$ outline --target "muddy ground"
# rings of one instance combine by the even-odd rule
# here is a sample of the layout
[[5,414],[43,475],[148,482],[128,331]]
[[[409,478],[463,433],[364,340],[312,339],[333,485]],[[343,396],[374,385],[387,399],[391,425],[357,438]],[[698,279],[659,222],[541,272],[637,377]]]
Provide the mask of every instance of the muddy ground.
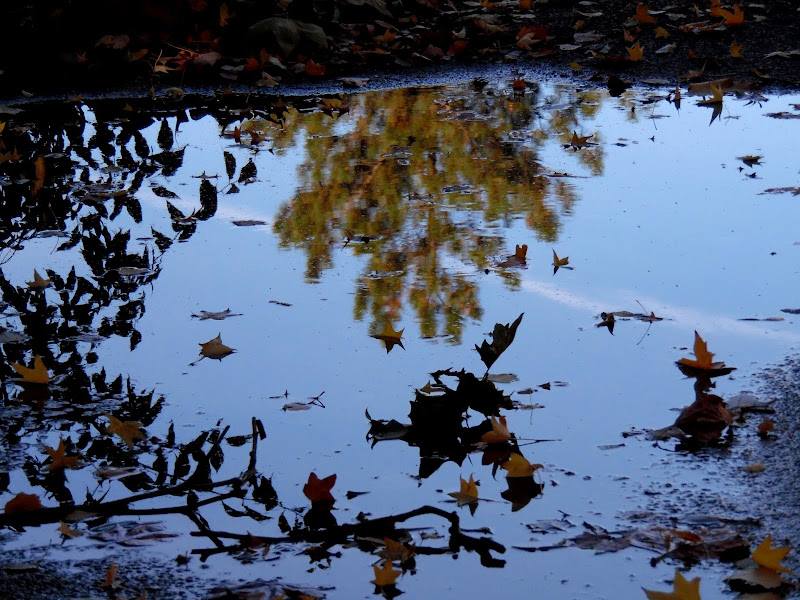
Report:
[[278,3],[249,0],[185,0],[129,2],[122,0],[56,0],[46,3],[19,3],[7,8],[7,33],[0,41],[0,96],[17,97],[61,92],[71,94],[117,90],[136,94],[171,86],[208,86],[281,92],[288,87],[345,77],[420,76],[479,66],[503,65],[516,67],[528,79],[565,75],[606,83],[610,74],[632,83],[658,79],[670,84],[732,77],[770,88],[800,86],[800,8],[791,0],[744,4],[738,9],[726,3],[715,9],[711,1],[687,2],[654,1],[642,9],[637,1],[492,0],[291,0]]

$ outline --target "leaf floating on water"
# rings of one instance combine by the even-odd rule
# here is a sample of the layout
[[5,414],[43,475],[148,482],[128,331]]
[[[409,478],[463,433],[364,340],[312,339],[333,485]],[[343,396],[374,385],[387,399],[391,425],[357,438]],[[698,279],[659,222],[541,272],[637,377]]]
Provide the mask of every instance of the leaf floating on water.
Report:
[[223,320],[230,317],[241,316],[241,313],[232,313],[231,308],[226,309],[221,311],[215,312],[202,310],[197,314],[192,313],[191,317],[201,320]]
[[496,323],[492,335],[492,342],[490,345],[485,339],[480,347],[475,344],[475,348],[488,370],[513,341],[518,327],[525,313],[521,313],[519,316],[511,325]]

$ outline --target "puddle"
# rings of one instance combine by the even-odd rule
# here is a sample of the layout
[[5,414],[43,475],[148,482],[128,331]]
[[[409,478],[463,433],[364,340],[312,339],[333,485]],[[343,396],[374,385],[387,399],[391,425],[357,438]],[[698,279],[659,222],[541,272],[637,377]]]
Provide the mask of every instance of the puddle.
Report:
[[[751,492],[733,475],[757,426],[751,419],[729,445],[688,454],[628,432],[670,425],[696,393],[674,361],[691,355],[695,329],[718,359],[739,369],[717,379],[714,393],[726,398],[753,387],[749,376],[798,348],[797,301],[800,209],[796,155],[797,96],[726,96],[721,106],[703,106],[688,96],[677,107],[662,90],[631,90],[614,99],[602,91],[544,85],[514,94],[509,81],[479,92],[466,86],[402,89],[306,100],[230,95],[171,103],[115,100],[28,107],[21,114],[2,114],[2,254],[4,387],[0,504],[23,492],[37,494],[46,507],[90,497],[111,501],[195,476],[195,482],[239,477],[251,459],[253,416],[264,425],[255,460],[277,494],[209,502],[200,512],[223,547],[247,534],[280,538],[282,521],[308,532],[318,517],[345,524],[428,507],[457,512],[466,535],[494,539],[506,552],[447,552],[449,521],[434,513],[404,522],[417,546],[416,564],[397,580],[397,588],[413,597],[476,597],[497,592],[576,598],[640,597],[642,588],[667,589],[676,564],[635,547],[606,555],[576,548],[526,552],[581,533],[583,521],[615,532],[635,527],[627,511],[651,511],[647,523],[687,529],[703,513],[745,520],[753,511]],[[367,440],[371,419],[409,423],[409,404],[438,370],[486,372],[476,349],[498,323],[511,323],[524,312],[513,342],[491,368],[497,386],[518,405],[502,413],[544,488],[519,491],[481,451],[466,453],[462,444]],[[337,546],[309,555],[310,543],[275,542],[267,552],[212,553],[203,564],[195,554],[183,568],[213,582],[281,581],[325,598],[370,597],[380,557],[364,539],[357,548]],[[214,537],[188,535],[195,527],[183,515],[153,513],[76,524],[83,535],[62,543],[56,522],[4,537],[8,552],[49,545],[48,557],[119,557],[133,551],[172,558],[215,546]],[[303,490],[310,474],[335,475],[335,510],[312,516]],[[708,561],[688,573],[702,578],[702,598],[723,598],[730,566]],[[14,384],[11,362],[30,364],[40,354],[54,381],[47,388]],[[79,468],[48,471],[48,451],[69,437]],[[109,415],[143,424],[146,440],[127,437],[108,434]],[[479,484],[475,514],[448,496],[472,475]],[[526,525],[562,518],[576,525],[564,532],[534,532]],[[186,495],[151,499],[137,508],[186,506]],[[107,466],[132,468],[133,476],[101,478],[96,472]],[[131,534],[133,523],[159,523],[145,538]],[[52,286],[30,290],[35,271]],[[466,427],[481,425],[485,417],[472,409]],[[615,329],[596,326],[614,311]],[[570,259],[554,273],[553,256]],[[219,335],[221,346],[201,346]]]

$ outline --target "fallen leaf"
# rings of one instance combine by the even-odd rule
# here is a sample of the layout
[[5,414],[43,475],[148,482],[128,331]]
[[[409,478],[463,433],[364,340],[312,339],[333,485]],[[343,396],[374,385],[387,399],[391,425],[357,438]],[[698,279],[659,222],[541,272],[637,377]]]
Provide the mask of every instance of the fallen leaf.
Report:
[[780,564],[780,563],[792,549],[789,547],[780,547],[772,548],[771,543],[771,535],[767,535],[763,542],[754,550],[751,556],[753,560],[762,566],[773,570],[777,572],[792,573],[790,570]]
[[492,431],[484,433],[481,438],[481,442],[487,444],[501,444],[511,439],[512,436],[507,427],[506,416],[500,416],[499,419],[493,416],[491,418]]
[[66,538],[72,539],[83,535],[82,531],[72,528],[66,523],[62,521],[59,526],[58,531]]
[[711,98],[700,100],[697,105],[710,105],[721,104],[723,101],[723,92],[721,87],[711,85]]
[[637,62],[643,60],[643,48],[638,40],[635,45],[631,47],[626,47],[628,54],[627,60],[633,62]]
[[17,363],[11,363],[11,366],[22,378],[14,381],[25,384],[35,384],[46,385],[50,382],[50,378],[41,356],[37,355],[34,358],[34,367],[30,368]]
[[739,5],[735,3],[733,12],[720,8],[718,11],[718,16],[724,17],[724,24],[730,27],[740,25],[744,23],[744,14]]
[[404,331],[404,328],[397,331],[394,330],[392,324],[387,320],[381,333],[370,336],[384,342],[387,353],[389,353],[394,346],[397,345],[404,349],[402,341],[402,335]]
[[142,423],[134,421],[127,421],[123,422],[109,413],[104,414],[111,422],[105,431],[110,434],[115,434],[122,438],[129,448],[133,446],[135,439],[145,440],[146,436],[142,432]]
[[555,274],[559,268],[568,265],[569,259],[568,257],[560,258],[558,256],[554,249],[553,252],[553,264],[552,262],[554,268],[553,273]]
[[373,564],[375,579],[371,582],[378,587],[394,586],[398,577],[402,574],[402,571],[393,569],[392,560],[386,560],[381,567]]
[[221,338],[221,334],[217,334],[219,335],[205,343],[200,343],[201,348],[200,353],[203,357],[220,360],[225,357],[235,352],[235,349],[229,347],[222,343]]
[[673,584],[673,592],[661,592],[644,589],[646,595],[649,600],[701,600],[699,590],[700,578],[695,578],[690,581],[686,580],[679,570],[676,569]]
[[637,5],[635,18],[639,23],[646,24],[653,24],[657,23],[657,19],[649,14],[648,7],[649,6],[642,4]]
[[223,320],[229,317],[238,316],[242,315],[239,313],[232,313],[230,307],[222,311],[214,312],[202,310],[197,314],[192,313],[191,317],[201,320],[205,320],[209,319],[214,320]]
[[459,507],[464,505],[473,503],[478,501],[478,495],[477,486],[472,475],[471,476],[468,482],[462,477],[460,477],[460,488],[459,492],[450,492],[448,495],[456,499]]
[[489,345],[485,339],[480,347],[475,344],[475,348],[488,370],[513,341],[518,327],[525,313],[521,313],[519,316],[511,325],[496,323],[492,335],[492,343]]
[[5,504],[4,511],[7,514],[35,511],[43,508],[43,507],[39,498],[36,494],[29,494],[21,492]]
[[701,442],[706,443],[718,439],[721,435],[722,431],[733,422],[733,414],[727,408],[723,399],[715,395],[703,393],[699,393],[695,401],[681,412],[674,425],[687,434],[691,435]]
[[500,466],[507,471],[506,478],[524,477],[531,477],[536,470],[543,468],[543,464],[533,464],[520,454],[512,452],[510,455],[508,460]]
[[331,475],[320,480],[313,471],[309,476],[309,478],[303,489],[303,494],[313,503],[328,503],[333,504],[335,500],[330,491],[335,484],[337,478],[336,474]]
[[45,445],[45,449],[50,456],[52,461],[48,467],[48,471],[52,471],[65,468],[76,468],[78,463],[78,456],[66,456],[66,447],[62,438],[59,442],[58,448],[54,449]]
[[36,269],[34,269],[33,281],[27,282],[28,287],[32,289],[39,290],[44,289],[51,286],[51,280],[48,278],[44,278],[40,275]]

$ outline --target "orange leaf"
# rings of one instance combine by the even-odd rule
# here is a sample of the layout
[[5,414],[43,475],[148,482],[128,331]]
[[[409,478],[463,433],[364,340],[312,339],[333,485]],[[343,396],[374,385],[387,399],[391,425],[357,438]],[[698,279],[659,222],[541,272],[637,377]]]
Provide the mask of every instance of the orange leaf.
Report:
[[736,26],[740,25],[744,23],[744,14],[739,5],[735,3],[733,12],[723,9],[719,9],[719,16],[722,16],[724,19],[724,24],[728,26]]
[[653,24],[657,23],[657,19],[648,13],[648,6],[643,4],[638,4],[635,17],[638,22],[643,24],[646,23]]
[[14,498],[7,502],[4,509],[6,514],[26,512],[42,509],[43,507],[40,500],[36,494],[27,494],[22,492],[17,494]]
[[335,500],[330,491],[335,484],[337,475],[333,474],[323,479],[319,479],[317,475],[312,472],[309,476],[308,482],[304,485],[303,492],[312,503],[325,502],[333,503]]
[[324,65],[320,65],[309,59],[305,66],[305,70],[306,74],[313,77],[317,76],[321,76],[325,75],[326,71],[326,67]]
[[699,335],[695,330],[695,340],[693,350],[696,359],[681,358],[677,363],[687,366],[706,370],[711,369],[712,361],[714,354],[707,351],[707,344]]
[[481,442],[487,444],[501,444],[511,439],[511,435],[507,427],[506,416],[500,416],[499,420],[493,416],[491,418],[492,431],[484,433],[481,438]]

